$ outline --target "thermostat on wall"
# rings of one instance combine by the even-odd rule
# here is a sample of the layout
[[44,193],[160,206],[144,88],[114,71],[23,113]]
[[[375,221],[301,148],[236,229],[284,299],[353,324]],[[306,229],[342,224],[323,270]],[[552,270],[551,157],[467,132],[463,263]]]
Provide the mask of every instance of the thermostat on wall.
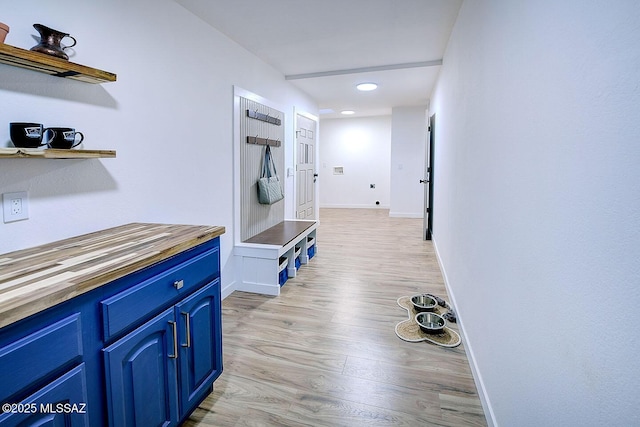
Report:
[[341,166],[335,166],[337,167],[333,167],[333,174],[336,175],[343,175],[344,173],[343,167]]

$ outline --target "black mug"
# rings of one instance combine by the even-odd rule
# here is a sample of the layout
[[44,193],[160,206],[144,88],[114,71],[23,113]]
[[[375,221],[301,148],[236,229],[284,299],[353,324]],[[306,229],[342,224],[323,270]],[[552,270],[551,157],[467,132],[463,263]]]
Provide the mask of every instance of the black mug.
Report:
[[[48,144],[50,148],[63,149],[70,149],[75,147],[79,145],[84,140],[84,136],[82,132],[77,131],[73,128],[59,127],[54,127],[46,129],[54,133],[53,137]],[[76,141],[76,136],[79,135],[80,139]]]
[[15,147],[26,148],[35,148],[46,145],[55,137],[55,132],[51,132],[50,140],[43,142],[43,136],[48,129],[45,129],[42,124],[21,122],[12,122],[10,125],[10,138]]

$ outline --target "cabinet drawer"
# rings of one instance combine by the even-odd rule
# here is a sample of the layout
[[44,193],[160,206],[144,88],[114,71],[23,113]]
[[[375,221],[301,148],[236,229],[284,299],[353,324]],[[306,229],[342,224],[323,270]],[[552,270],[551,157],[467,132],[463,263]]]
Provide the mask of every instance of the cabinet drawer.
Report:
[[75,359],[82,357],[83,351],[81,337],[80,314],[74,314],[66,318],[30,334],[0,349],[0,402],[7,402],[9,398],[24,389],[50,375],[59,371]]
[[179,297],[219,277],[219,248],[214,248],[169,269],[101,302],[101,307],[103,318],[104,340],[108,341],[131,329],[157,312],[171,304]]
[[14,408],[13,412],[6,412],[0,415],[0,423],[1,427],[28,426],[59,426],[82,427],[89,426],[87,400],[87,393],[85,369],[84,363],[78,366],[33,394],[20,403],[20,409]]

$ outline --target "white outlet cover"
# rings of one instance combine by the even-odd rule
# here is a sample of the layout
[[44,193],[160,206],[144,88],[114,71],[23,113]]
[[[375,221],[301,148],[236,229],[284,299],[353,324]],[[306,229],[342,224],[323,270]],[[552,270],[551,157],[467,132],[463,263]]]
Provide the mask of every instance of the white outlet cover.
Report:
[[[3,193],[3,205],[4,223],[14,222],[15,221],[24,220],[29,218],[28,192]],[[13,201],[17,199],[21,199],[21,213],[17,214],[12,214],[12,209]]]

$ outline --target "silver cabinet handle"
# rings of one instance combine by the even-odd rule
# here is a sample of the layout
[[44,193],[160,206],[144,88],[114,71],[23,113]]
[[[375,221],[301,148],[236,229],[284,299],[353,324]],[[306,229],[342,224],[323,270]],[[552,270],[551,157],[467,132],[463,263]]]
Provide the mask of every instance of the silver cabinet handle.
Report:
[[181,314],[183,315],[185,319],[186,329],[186,344],[182,344],[182,348],[183,347],[189,348],[191,346],[190,331],[190,317],[189,313],[182,312]]
[[173,352],[172,356],[170,353],[169,358],[172,358],[177,359],[178,357],[178,346],[177,339],[178,341],[177,332],[177,323],[173,321],[169,321],[168,323],[172,325],[173,335]]
[[184,280],[178,280],[180,281],[175,281],[174,284],[175,289],[179,290],[183,288],[184,284]]

